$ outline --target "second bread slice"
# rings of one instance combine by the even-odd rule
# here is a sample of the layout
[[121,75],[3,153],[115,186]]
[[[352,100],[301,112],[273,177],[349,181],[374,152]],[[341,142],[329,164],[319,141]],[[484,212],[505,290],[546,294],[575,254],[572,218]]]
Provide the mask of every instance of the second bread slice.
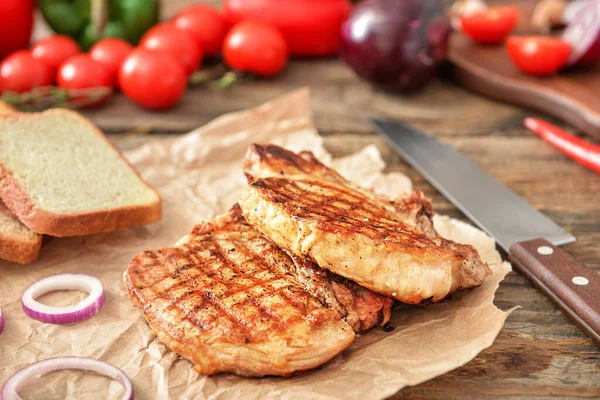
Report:
[[51,110],[42,113],[0,116],[0,197],[11,211],[32,231],[59,237],[81,235],[111,231],[122,228],[156,222],[162,217],[160,196],[146,184],[100,131],[89,121],[77,113],[65,110]]

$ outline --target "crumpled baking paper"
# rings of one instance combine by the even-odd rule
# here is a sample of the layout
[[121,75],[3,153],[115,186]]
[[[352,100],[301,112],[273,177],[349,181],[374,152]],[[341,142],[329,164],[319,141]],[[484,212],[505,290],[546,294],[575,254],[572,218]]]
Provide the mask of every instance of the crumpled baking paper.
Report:
[[[59,356],[86,356],[112,363],[123,370],[133,381],[136,399],[279,399],[382,399],[409,385],[415,385],[463,365],[492,344],[508,315],[494,306],[493,297],[499,283],[510,270],[510,265],[502,261],[491,238],[472,226],[443,216],[435,216],[435,226],[442,235],[450,239],[475,246],[494,272],[481,287],[456,295],[449,301],[424,307],[400,306],[393,310],[392,324],[396,327],[391,333],[378,328],[360,335],[350,347],[323,367],[297,377],[250,379],[226,374],[210,377],[197,374],[189,361],[182,359],[157,340],[143,320],[141,312],[130,303],[121,277],[130,260],[141,251],[171,245],[190,231],[194,224],[225,212],[237,199],[246,183],[242,171],[242,158],[250,143],[277,143],[296,151],[309,150],[351,180],[391,197],[412,189],[410,180],[400,173],[383,174],[384,164],[376,147],[370,145],[355,155],[334,160],[323,147],[323,141],[312,124],[308,90],[299,90],[256,108],[225,115],[186,135],[149,143],[124,155],[147,181],[159,191],[163,199],[164,217],[160,223],[106,234],[62,239],[52,238],[44,245],[39,261],[30,265],[0,264],[0,304],[5,316],[5,331],[0,337],[0,385],[19,369],[38,360]],[[105,308],[92,319],[71,325],[49,325],[27,318],[21,309],[20,296],[30,284],[44,277],[60,273],[88,273],[102,280],[106,294]],[[20,393],[31,398],[118,398],[124,391],[118,383],[92,373],[65,371],[49,374],[24,387]],[[83,296],[67,292],[55,292],[40,300],[53,305],[68,305]]]

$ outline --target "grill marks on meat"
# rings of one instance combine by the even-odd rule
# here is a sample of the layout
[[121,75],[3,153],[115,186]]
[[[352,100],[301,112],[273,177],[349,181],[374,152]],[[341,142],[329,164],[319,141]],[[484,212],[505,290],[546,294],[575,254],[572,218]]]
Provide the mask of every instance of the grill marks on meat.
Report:
[[310,153],[295,154],[274,145],[254,145],[249,149],[244,167],[250,183],[239,201],[243,214],[250,224],[282,248],[299,257],[315,260],[318,265],[372,290],[407,303],[417,304],[425,300],[438,301],[458,290],[479,286],[491,272],[472,247],[451,242],[440,237],[431,224],[432,206],[420,193],[392,202],[347,181],[338,174],[321,163]]
[[196,227],[173,247],[143,252],[132,261],[123,278],[132,302],[143,310],[144,317],[157,337],[179,355],[193,362],[197,371],[203,374],[229,372],[249,376],[277,375],[287,376],[317,367],[334,357],[352,342],[355,333],[389,321],[393,300],[389,296],[408,303],[438,301],[458,290],[479,285],[490,272],[474,248],[442,239],[433,228],[431,203],[419,191],[390,201],[358,187],[321,163],[309,151],[296,154],[273,145],[252,145],[244,164],[244,170],[250,183],[239,203],[226,214]]
[[198,225],[174,247],[144,252],[132,261],[124,277],[129,295],[134,304],[142,309],[144,317],[160,340],[181,356],[192,361],[199,373],[233,372],[242,375],[287,375],[319,366],[333,357],[350,344],[354,337],[354,331],[365,330],[389,320],[392,300],[368,291],[305,260],[290,256],[249,226],[241,215],[239,207],[235,206],[226,214],[210,222]]
[[311,261],[290,255],[296,270],[297,277],[304,289],[329,308],[337,311],[352,328],[355,332],[366,331],[379,324],[384,324],[388,322],[391,316],[391,311],[393,300],[364,288],[349,280],[321,268]]

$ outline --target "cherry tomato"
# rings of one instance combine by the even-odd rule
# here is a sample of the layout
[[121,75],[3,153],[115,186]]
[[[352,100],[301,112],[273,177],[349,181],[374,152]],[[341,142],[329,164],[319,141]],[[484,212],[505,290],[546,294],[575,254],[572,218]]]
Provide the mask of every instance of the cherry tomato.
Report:
[[26,49],[29,45],[31,37],[34,19],[34,10],[35,0],[0,0],[0,60],[7,55],[20,49]]
[[53,76],[49,67],[39,60],[35,59],[28,50],[20,50],[11,54],[3,60],[0,66],[0,91],[4,92],[8,91],[20,93],[28,91],[36,87],[52,85],[53,80]]
[[187,83],[187,75],[185,69],[178,60],[168,52],[150,50],[138,47],[132,51],[122,64],[119,73],[119,84],[123,93],[140,106],[153,110],[160,110],[168,108],[177,103],[185,90]]
[[516,66],[523,72],[539,76],[544,76],[554,74],[565,65],[569,57],[571,50],[571,45],[567,42],[558,38],[540,36],[526,37],[520,37],[512,36],[507,39],[506,46],[509,56]]
[[201,63],[203,54],[201,50],[192,37],[187,33],[181,31],[171,24],[167,23],[163,23],[155,26],[148,31],[142,38],[140,42],[140,46],[149,50],[156,50],[169,53],[183,65],[188,75],[195,71]]
[[72,56],[81,52],[81,50],[77,42],[73,39],[65,35],[55,35],[40,40],[34,44],[31,50],[32,56],[46,64],[51,70],[54,77],[58,69],[62,63]]
[[200,47],[204,55],[215,55],[221,50],[222,44],[229,27],[229,24],[221,14],[211,7],[206,5],[194,5],[183,10],[174,17],[172,21],[176,28],[190,35]]
[[91,58],[96,61],[103,64],[109,71],[113,80],[115,88],[118,85],[118,75],[120,67],[125,59],[133,49],[133,46],[128,42],[122,39],[116,38],[107,38],[99,41],[91,48],[89,53]]
[[234,26],[227,35],[223,47],[223,56],[227,64],[231,67],[238,70],[250,72],[261,76],[268,77],[274,76],[280,73],[285,67],[288,61],[288,49],[283,35],[275,28],[265,24],[253,21],[244,21]]
[[[57,80],[58,86],[67,89],[109,88],[113,88],[113,80],[107,67],[91,58],[89,54],[77,54],[66,60],[60,67],[57,74]],[[109,96],[101,96],[97,101],[92,101],[83,96],[74,100],[81,100],[90,101],[86,106],[91,107],[103,104]]]
[[515,27],[519,18],[519,10],[513,7],[497,7],[493,8],[489,8],[465,15],[461,17],[461,22],[463,31],[468,37],[477,42],[485,44],[494,44],[502,42],[512,31]]

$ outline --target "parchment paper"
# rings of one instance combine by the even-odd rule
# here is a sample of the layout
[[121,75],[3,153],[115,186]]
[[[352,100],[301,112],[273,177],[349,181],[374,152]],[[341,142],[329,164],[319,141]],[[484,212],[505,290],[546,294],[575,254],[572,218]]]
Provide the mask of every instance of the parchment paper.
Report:
[[[502,262],[492,239],[470,225],[442,216],[435,216],[435,226],[442,235],[453,240],[474,245],[494,272],[480,288],[455,295],[452,300],[424,307],[401,306],[394,309],[392,322],[396,329],[389,333],[378,327],[362,335],[344,352],[322,368],[294,378],[245,379],[233,375],[199,376],[188,361],[181,359],[157,340],[145,323],[139,310],[130,305],[121,277],[130,260],[140,251],[170,245],[189,232],[194,224],[224,212],[236,201],[245,183],[241,168],[242,157],[251,142],[274,142],[296,150],[312,150],[321,160],[332,165],[348,178],[387,195],[394,195],[411,190],[411,181],[402,174],[383,174],[384,164],[376,147],[370,145],[354,156],[335,160],[326,152],[311,120],[308,90],[300,90],[256,108],[226,115],[182,137],[152,142],[125,155],[145,179],[159,191],[163,199],[164,219],[155,225],[93,236],[63,239],[52,238],[43,248],[38,263],[22,266],[0,263],[0,304],[5,316],[5,331],[0,337],[0,383],[30,363],[51,357],[71,355],[91,357],[109,362],[121,368],[133,381],[137,399],[291,398],[298,399],[377,399],[391,395],[407,385],[415,385],[465,364],[493,343],[508,314],[493,306],[494,293],[499,283],[510,270],[510,264]],[[98,315],[81,323],[65,326],[45,324],[27,318],[21,309],[20,296],[29,285],[39,279],[56,273],[89,273],[101,279],[106,290],[106,305]],[[35,398],[116,398],[123,392],[119,384],[93,374],[68,371],[49,374],[20,392]],[[65,305],[76,297],[71,293],[54,293],[43,300],[55,305]]]

